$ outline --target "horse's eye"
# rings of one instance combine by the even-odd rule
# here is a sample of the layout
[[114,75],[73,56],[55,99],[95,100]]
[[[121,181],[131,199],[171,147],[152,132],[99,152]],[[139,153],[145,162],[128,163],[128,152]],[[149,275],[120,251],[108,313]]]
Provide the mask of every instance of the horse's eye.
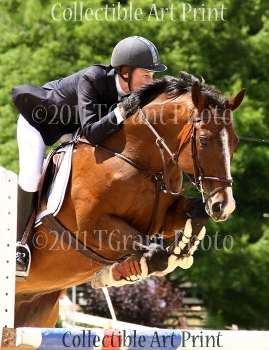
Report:
[[208,139],[204,137],[200,137],[199,140],[202,147],[208,147],[209,145],[209,140]]

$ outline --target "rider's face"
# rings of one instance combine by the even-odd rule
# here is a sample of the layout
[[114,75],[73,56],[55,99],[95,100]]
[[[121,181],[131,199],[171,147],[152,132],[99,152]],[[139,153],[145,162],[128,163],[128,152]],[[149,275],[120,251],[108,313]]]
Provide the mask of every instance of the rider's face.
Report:
[[154,73],[139,68],[135,68],[132,72],[132,74],[131,87],[132,91],[136,91],[142,84],[151,82],[153,79]]
[[[140,68],[136,68],[132,70],[131,89],[132,91],[136,91],[142,84],[151,82],[153,79],[154,73],[152,72],[147,71]],[[125,82],[120,76],[120,84],[122,88],[125,92],[129,92],[129,87],[127,82]],[[124,79],[125,78],[128,78],[128,73],[123,74]]]

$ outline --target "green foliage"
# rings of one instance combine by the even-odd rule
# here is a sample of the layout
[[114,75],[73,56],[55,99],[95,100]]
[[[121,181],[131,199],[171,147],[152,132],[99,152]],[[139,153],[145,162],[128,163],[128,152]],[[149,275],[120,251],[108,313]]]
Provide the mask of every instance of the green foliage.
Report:
[[[73,73],[94,63],[109,63],[112,49],[119,40],[129,35],[141,35],[153,41],[159,49],[161,60],[169,67],[167,74],[178,76],[182,69],[199,76],[203,76],[208,84],[213,84],[231,97],[245,86],[247,94],[242,106],[234,115],[235,129],[242,138],[234,157],[232,166],[234,181],[234,193],[238,208],[228,221],[219,225],[210,221],[207,232],[213,237],[217,231],[224,237],[231,234],[234,239],[234,245],[231,251],[201,250],[196,253],[197,257],[193,267],[188,271],[181,271],[177,277],[181,279],[193,279],[203,287],[207,304],[214,319],[218,321],[222,318],[226,323],[236,323],[244,327],[269,328],[268,319],[260,316],[269,306],[266,296],[268,289],[266,274],[269,264],[266,252],[268,245],[268,219],[262,216],[269,211],[268,174],[269,151],[268,147],[269,121],[267,114],[269,107],[268,90],[269,72],[268,68],[269,50],[268,42],[269,22],[268,0],[209,0],[205,2],[198,0],[183,2],[168,0],[158,0],[151,2],[141,0],[120,2],[95,0],[86,0],[79,2],[44,0],[0,0],[0,78],[0,165],[18,173],[18,157],[16,141],[16,130],[17,112],[12,103],[11,96],[12,86],[27,83],[39,86],[47,82]],[[103,11],[99,11],[99,18],[87,19],[84,13],[89,8],[96,14],[97,9],[107,6],[115,11],[114,18],[111,9],[106,19]],[[208,9],[216,9],[218,17],[208,17]],[[264,139],[268,142],[248,142],[245,138]],[[140,9],[142,13],[136,20],[134,11]],[[184,15],[183,6],[188,6],[189,13]],[[224,6],[223,21],[220,17],[220,9]],[[71,12],[73,17],[69,20],[64,20],[64,13],[67,19]],[[199,9],[194,17],[194,9]],[[77,6],[76,19],[74,6]],[[79,7],[83,3],[82,13]],[[127,12],[125,19],[124,8]]]
[[[196,262],[196,269],[192,269],[192,274],[199,285],[204,286],[204,299],[209,308],[210,313],[217,316],[215,320],[222,321],[224,325],[230,325],[236,322],[241,327],[245,329],[268,329],[269,321],[268,315],[264,311],[268,306],[267,296],[269,287],[268,274],[267,272],[269,264],[268,249],[269,231],[267,228],[264,232],[261,238],[254,243],[250,243],[248,233],[239,237],[233,236],[233,244],[231,249],[221,249],[221,250],[210,249],[206,254],[207,263],[203,266],[203,260],[200,255]],[[202,256],[206,252],[200,252]],[[228,248],[232,245],[227,246]]]

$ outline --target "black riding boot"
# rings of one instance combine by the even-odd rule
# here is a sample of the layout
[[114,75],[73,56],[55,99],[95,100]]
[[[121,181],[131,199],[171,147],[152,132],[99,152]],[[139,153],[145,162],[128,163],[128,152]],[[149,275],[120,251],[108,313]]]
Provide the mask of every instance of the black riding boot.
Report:
[[[31,256],[29,247],[27,243],[23,244],[21,242],[23,235],[28,223],[31,216],[37,203],[37,192],[27,192],[23,190],[19,185],[18,187],[17,212],[17,233],[16,256],[16,279],[19,281],[25,281],[28,275],[31,261]],[[29,234],[29,238],[32,238],[33,226],[31,229],[32,232]]]

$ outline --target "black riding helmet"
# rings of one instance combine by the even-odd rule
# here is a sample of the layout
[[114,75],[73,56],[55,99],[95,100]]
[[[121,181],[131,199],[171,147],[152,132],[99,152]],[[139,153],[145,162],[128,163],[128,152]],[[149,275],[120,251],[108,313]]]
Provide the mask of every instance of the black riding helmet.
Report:
[[[159,54],[157,49],[153,43],[147,39],[140,36],[133,36],[124,39],[119,42],[115,47],[112,53],[111,64],[124,81],[128,82],[130,91],[131,73],[132,67],[136,67],[152,72],[160,72],[164,71],[168,68],[160,62]],[[121,73],[121,66],[128,65],[128,78],[123,77]]]

